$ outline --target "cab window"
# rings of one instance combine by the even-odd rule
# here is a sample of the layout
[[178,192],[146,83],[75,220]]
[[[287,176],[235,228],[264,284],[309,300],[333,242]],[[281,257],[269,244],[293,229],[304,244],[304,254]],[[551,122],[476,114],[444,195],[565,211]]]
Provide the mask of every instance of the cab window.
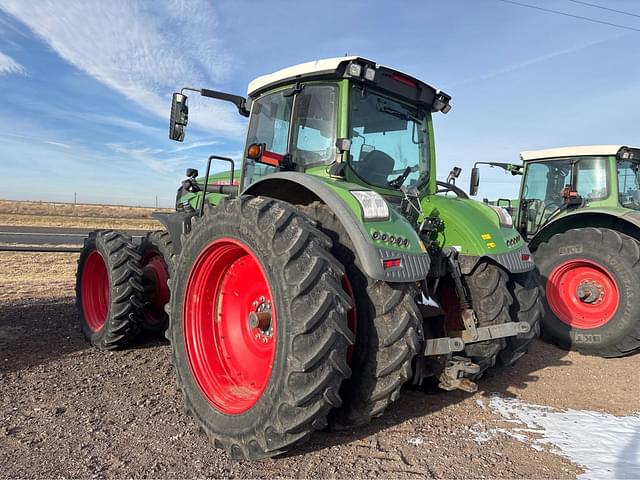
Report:
[[296,98],[294,128],[293,132],[292,153],[293,161],[302,167],[307,168],[318,165],[335,162],[336,151],[337,110],[338,92],[337,85],[306,85]]
[[[282,155],[287,154],[288,144],[288,137],[293,97],[285,95],[285,90],[265,95],[254,101],[247,136],[247,145],[254,143],[265,144],[265,151]],[[263,176],[279,171],[277,167],[259,163],[246,158],[244,168],[243,187],[245,188]]]
[[627,160],[618,160],[617,166],[618,188],[618,195],[621,206],[636,210],[640,210],[640,163],[635,161]]

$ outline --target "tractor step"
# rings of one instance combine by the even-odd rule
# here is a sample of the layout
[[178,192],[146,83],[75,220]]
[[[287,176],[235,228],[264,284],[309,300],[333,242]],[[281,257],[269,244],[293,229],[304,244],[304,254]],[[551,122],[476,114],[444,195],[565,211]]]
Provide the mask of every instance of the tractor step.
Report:
[[427,356],[444,355],[464,350],[465,345],[494,339],[515,336],[528,333],[531,327],[528,322],[523,321],[519,322],[511,322],[476,328],[472,340],[464,332],[451,332],[455,335],[448,337],[426,339],[423,351],[423,355]]

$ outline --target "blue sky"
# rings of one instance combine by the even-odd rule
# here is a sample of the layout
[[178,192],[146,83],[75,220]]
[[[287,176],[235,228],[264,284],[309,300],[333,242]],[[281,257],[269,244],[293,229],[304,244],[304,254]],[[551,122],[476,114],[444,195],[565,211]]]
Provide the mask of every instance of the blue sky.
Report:
[[[577,144],[640,144],[640,32],[555,15],[495,0],[351,1],[319,2],[219,0],[110,1],[0,0],[0,125],[0,198],[71,201],[75,191],[82,202],[154,205],[157,194],[161,206],[169,206],[186,167],[203,168],[207,154],[240,156],[246,122],[230,105],[191,96],[190,127],[184,144],[169,141],[167,134],[170,94],[184,85],[197,86],[243,94],[252,78],[296,63],[348,53],[364,56],[414,75],[453,95],[452,112],[435,116],[438,177],[443,179],[454,164],[464,168],[460,183],[466,188],[473,161],[517,161],[520,150]],[[563,0],[521,0],[526,3],[640,29],[640,19]],[[512,177],[499,170],[483,170],[480,197],[515,196],[517,187]],[[638,0],[590,0],[597,4],[640,15]]]

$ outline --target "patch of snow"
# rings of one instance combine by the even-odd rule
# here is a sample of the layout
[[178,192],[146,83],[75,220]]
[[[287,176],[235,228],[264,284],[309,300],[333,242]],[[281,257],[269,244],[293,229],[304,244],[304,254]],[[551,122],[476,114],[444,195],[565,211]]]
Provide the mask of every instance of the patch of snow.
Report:
[[[640,414],[619,417],[611,414],[591,411],[569,409],[565,411],[545,406],[529,404],[517,399],[504,398],[496,395],[490,398],[490,407],[508,421],[523,425],[527,428],[515,428],[510,431],[503,429],[492,429],[484,431],[471,429],[478,442],[487,441],[499,434],[506,434],[528,443],[536,450],[543,450],[546,445],[554,452],[583,467],[587,471],[579,478],[615,478],[619,479],[640,478]],[[537,438],[532,438],[524,433],[532,433]]]

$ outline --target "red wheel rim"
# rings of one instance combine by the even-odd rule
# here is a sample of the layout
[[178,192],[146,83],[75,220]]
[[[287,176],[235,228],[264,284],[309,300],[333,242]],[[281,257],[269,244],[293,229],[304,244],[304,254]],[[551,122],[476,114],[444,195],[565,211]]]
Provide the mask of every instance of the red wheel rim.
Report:
[[[184,340],[187,355],[195,381],[205,397],[214,408],[226,414],[240,414],[250,409],[261,398],[270,378],[275,354],[277,337],[277,323],[275,306],[265,273],[259,261],[252,251],[240,241],[229,238],[222,238],[211,243],[200,253],[191,270],[186,288],[183,309]],[[250,323],[251,314],[256,318],[258,314],[270,316],[270,322],[253,327]]]
[[[344,290],[350,297],[352,301],[352,307],[347,313],[347,326],[356,337],[357,332],[357,314],[355,297],[353,291],[353,289],[348,278],[346,274],[342,278],[342,285]],[[347,362],[350,362],[355,347],[355,343],[349,346],[347,350]]]
[[110,299],[110,294],[108,273],[104,259],[98,250],[93,250],[88,256],[85,262],[82,274],[81,285],[81,295],[82,307],[85,320],[88,326],[92,331],[96,332],[102,329],[106,321]]
[[546,289],[546,295],[549,306],[557,318],[571,327],[583,329],[591,329],[600,327],[610,321],[618,309],[620,296],[617,284],[609,271],[599,264],[589,260],[581,259],[574,259],[562,263],[553,269],[548,278]]
[[143,312],[146,321],[150,324],[158,324],[164,321],[166,314],[164,310],[165,305],[169,302],[170,297],[170,293],[167,282],[169,278],[168,269],[163,257],[158,252],[152,251],[146,254],[142,260],[145,305]]

